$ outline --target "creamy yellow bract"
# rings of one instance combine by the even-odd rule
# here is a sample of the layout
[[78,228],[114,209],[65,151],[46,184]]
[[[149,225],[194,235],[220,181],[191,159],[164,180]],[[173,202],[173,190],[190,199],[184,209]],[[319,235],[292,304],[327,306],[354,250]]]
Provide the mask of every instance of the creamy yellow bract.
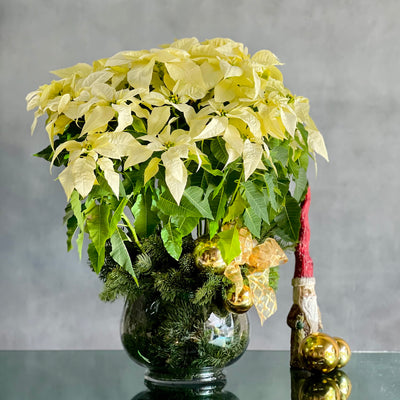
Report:
[[[54,147],[54,138],[63,136],[67,126],[73,121],[81,125],[80,137],[74,140],[66,139],[54,149],[53,161],[64,149],[69,153],[68,164],[58,177],[69,199],[74,189],[84,198],[89,194],[96,182],[95,169],[99,167],[116,197],[119,195],[119,171],[115,169],[113,160],[124,160],[124,169],[149,161],[144,173],[145,184],[157,174],[161,164],[165,169],[165,183],[179,205],[186,186],[188,174],[184,161],[190,157],[196,160],[199,166],[207,162],[207,155],[202,150],[201,142],[220,136],[224,141],[228,158],[226,165],[242,157],[245,181],[258,169],[265,169],[262,157],[270,158],[267,141],[272,137],[281,140],[289,140],[295,149],[303,139],[297,128],[298,123],[304,124],[308,133],[307,144],[310,151],[328,158],[323,139],[309,115],[309,104],[306,98],[293,95],[283,84],[282,74],[277,67],[280,63],[275,55],[265,49],[250,56],[245,46],[229,39],[217,38],[200,42],[194,38],[185,38],[153,50],[123,51],[109,58],[95,61],[92,66],[81,63],[69,68],[53,71],[60,79],[27,95],[28,110],[37,109],[32,127],[33,133],[38,117],[46,113],[48,117],[46,127],[50,142]],[[145,128],[140,136],[127,132],[127,127],[133,125],[135,117],[144,122]],[[177,114],[184,116],[185,124],[181,127],[176,126]]]

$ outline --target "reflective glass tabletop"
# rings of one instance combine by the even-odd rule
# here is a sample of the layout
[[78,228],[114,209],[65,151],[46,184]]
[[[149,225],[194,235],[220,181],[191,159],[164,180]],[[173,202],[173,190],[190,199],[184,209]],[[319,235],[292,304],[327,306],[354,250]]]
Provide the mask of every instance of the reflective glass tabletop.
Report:
[[[6,400],[17,399],[32,399],[36,400],[55,399],[62,400],[69,399],[106,399],[121,400],[194,398],[181,394],[177,397],[172,394],[164,397],[148,392],[143,382],[144,369],[131,361],[124,351],[0,351],[0,399]],[[241,359],[226,369],[227,383],[222,393],[213,396],[200,398],[240,400],[280,399],[291,400],[319,398],[310,394],[310,388],[323,390],[330,384],[326,376],[310,378],[301,373],[290,371],[289,364],[289,353],[285,351],[247,351]],[[349,398],[353,400],[400,400],[400,353],[354,353],[348,365],[342,370],[351,382],[352,389]]]

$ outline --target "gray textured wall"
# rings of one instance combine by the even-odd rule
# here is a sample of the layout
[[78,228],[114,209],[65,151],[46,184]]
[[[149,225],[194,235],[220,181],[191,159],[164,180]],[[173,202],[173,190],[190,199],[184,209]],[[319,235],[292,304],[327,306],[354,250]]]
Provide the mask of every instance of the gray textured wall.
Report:
[[[398,332],[400,328],[399,215],[400,180],[398,175],[400,91],[399,69],[400,3],[396,0],[366,0],[321,2],[317,0],[207,0],[203,1],[183,0],[153,1],[115,0],[58,1],[42,0],[2,0],[0,7],[0,119],[0,189],[0,256],[0,349],[33,349],[120,348],[119,323],[122,303],[104,304],[96,297],[102,285],[75,252],[66,253],[64,228],[61,223],[65,198],[61,186],[49,175],[48,164],[30,156],[47,142],[42,120],[34,137],[29,136],[32,114],[25,113],[25,94],[52,78],[47,71],[112,55],[120,50],[150,48],[180,37],[196,36],[201,40],[217,36],[228,37],[246,43],[251,53],[263,48],[272,49],[286,65],[282,67],[286,84],[294,93],[309,97],[311,104],[311,114],[325,137],[331,160],[329,164],[320,159],[317,179],[312,169],[309,174],[313,192],[311,209],[312,253],[316,271],[318,296],[326,333],[346,337],[354,350],[400,350]],[[251,348],[288,349],[290,333],[285,321],[291,302],[291,278],[294,263],[293,258],[281,269],[278,312],[261,329],[255,313],[251,313],[252,325]]]

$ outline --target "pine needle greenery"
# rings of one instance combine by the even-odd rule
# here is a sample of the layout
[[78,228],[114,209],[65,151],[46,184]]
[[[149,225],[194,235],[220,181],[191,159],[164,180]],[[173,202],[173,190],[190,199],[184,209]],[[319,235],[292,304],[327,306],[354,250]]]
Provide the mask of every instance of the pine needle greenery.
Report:
[[[223,367],[231,360],[240,356],[248,345],[248,334],[236,327],[230,340],[223,347],[210,344],[210,337],[214,335],[212,327],[206,328],[208,319],[212,313],[220,318],[227,317],[229,313],[224,306],[224,295],[230,283],[224,275],[197,268],[193,257],[194,239],[190,236],[184,238],[184,251],[178,261],[169,256],[160,244],[160,239],[155,233],[143,241],[143,248],[146,252],[137,254],[132,265],[139,284],[135,280],[132,275],[116,264],[112,265],[112,259],[106,254],[107,263],[103,267],[100,274],[105,276],[104,288],[99,297],[104,301],[113,301],[120,297],[126,299],[128,318],[122,336],[123,345],[131,355],[142,363],[153,368],[168,369],[181,376],[183,370],[188,377],[201,367]],[[244,316],[232,316],[232,322]],[[136,250],[132,249],[132,255]]]

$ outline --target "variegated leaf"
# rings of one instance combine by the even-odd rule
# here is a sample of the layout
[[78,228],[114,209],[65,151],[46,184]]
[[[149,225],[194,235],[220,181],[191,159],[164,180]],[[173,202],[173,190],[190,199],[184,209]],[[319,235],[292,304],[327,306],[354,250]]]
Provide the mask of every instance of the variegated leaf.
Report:
[[160,158],[156,157],[155,157],[150,160],[150,161],[144,172],[144,184],[145,184],[156,175],[159,170],[159,163],[161,160]]
[[119,195],[119,184],[120,182],[118,173],[114,171],[114,167],[113,162],[109,159],[104,157],[97,159],[97,163],[104,173],[104,176],[107,182],[118,199]]
[[128,71],[127,77],[129,84],[134,88],[140,88],[149,89],[150,84],[153,72],[155,59],[148,61],[147,60],[138,62],[132,64],[132,68]]
[[106,125],[113,118],[115,114],[115,110],[110,106],[96,106],[88,115],[85,122],[84,127],[83,125],[81,136],[88,132],[92,132],[98,130]]
[[168,120],[170,116],[170,108],[166,106],[162,106],[164,107],[154,107],[148,119],[148,125],[147,130],[149,135],[157,135],[164,127],[166,125]]
[[74,179],[74,185],[79,194],[84,198],[88,195],[92,188],[96,180],[94,170],[96,167],[96,163],[93,158],[88,156],[89,157],[83,157],[76,160],[71,164],[72,172]]
[[185,166],[181,159],[174,157],[173,152],[164,152],[161,156],[162,161],[165,168],[165,178],[167,186],[178,205],[179,204],[183,194],[186,185],[187,177],[187,171]]
[[244,143],[243,154],[243,162],[244,166],[245,182],[257,168],[262,157],[263,151],[262,145],[256,143],[252,143],[248,138]]
[[113,104],[112,106],[114,110],[118,113],[117,122],[118,120],[118,125],[116,129],[114,130],[117,132],[121,132],[128,126],[132,124],[133,120],[132,114],[131,107],[130,105],[120,104],[122,105]]

